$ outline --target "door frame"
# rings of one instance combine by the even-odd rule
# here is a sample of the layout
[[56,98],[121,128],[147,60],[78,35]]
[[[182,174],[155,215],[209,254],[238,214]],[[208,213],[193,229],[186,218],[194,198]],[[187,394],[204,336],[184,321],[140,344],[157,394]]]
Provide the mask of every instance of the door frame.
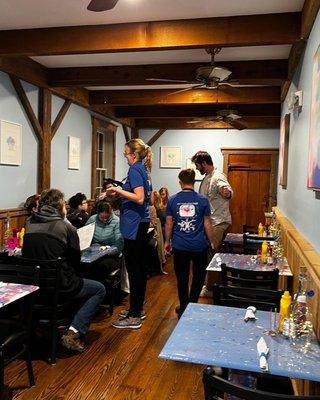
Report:
[[223,170],[224,174],[228,177],[229,158],[230,155],[246,155],[246,154],[250,155],[254,154],[256,155],[263,154],[267,154],[271,156],[271,168],[270,177],[269,198],[275,199],[276,202],[277,200],[278,163],[279,149],[277,148],[228,148],[220,148],[223,156]]

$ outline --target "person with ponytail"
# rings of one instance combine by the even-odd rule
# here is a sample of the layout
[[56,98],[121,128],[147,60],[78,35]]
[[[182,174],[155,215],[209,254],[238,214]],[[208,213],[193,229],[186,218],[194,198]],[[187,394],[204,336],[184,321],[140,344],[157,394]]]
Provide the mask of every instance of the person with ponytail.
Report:
[[130,288],[130,303],[129,310],[123,310],[120,314],[119,320],[113,322],[112,324],[115,328],[124,329],[139,329],[141,326],[141,320],[145,318],[145,314],[143,309],[147,280],[147,271],[145,257],[148,241],[147,234],[150,222],[149,205],[152,188],[151,179],[150,175],[152,166],[152,152],[150,147],[144,143],[140,138],[129,140],[125,145],[124,150],[124,155],[127,160],[129,167],[128,174],[122,188],[118,187],[109,187],[106,192],[117,193],[122,199],[120,218],[120,230],[124,240],[124,247],[123,252],[128,273]]

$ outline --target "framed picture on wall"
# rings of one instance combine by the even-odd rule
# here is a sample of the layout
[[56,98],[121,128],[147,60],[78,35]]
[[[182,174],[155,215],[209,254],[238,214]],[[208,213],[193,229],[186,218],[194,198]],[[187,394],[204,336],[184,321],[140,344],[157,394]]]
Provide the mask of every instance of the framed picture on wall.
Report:
[[279,156],[279,183],[283,188],[287,188],[287,183],[288,161],[289,138],[290,122],[290,114],[286,114],[282,120],[281,119],[280,133]]
[[68,139],[69,143],[68,144],[68,169],[70,169],[79,170],[80,168],[80,138],[69,136]]
[[313,61],[312,86],[311,97],[310,123],[309,138],[308,171],[308,175],[307,188],[319,191],[320,189],[320,46],[319,46],[314,56]]
[[0,122],[0,163],[8,165],[21,165],[22,151],[22,125],[15,123],[2,120]]
[[203,177],[200,173],[196,168],[194,163],[192,163],[191,158],[192,157],[188,157],[187,159],[186,157],[186,168],[194,169],[195,171],[195,179],[196,181],[200,181],[204,178]]
[[179,146],[161,146],[160,149],[160,168],[181,168],[182,166],[182,148]]

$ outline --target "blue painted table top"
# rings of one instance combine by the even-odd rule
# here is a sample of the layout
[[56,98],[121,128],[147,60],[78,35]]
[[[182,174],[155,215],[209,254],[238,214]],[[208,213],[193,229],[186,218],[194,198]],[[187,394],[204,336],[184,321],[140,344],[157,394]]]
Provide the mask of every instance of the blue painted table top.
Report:
[[101,246],[99,245],[94,244],[87,249],[83,250],[81,256],[81,262],[84,263],[91,263],[101,258],[106,256],[110,256],[118,254],[119,252],[116,246],[109,246],[105,249],[101,249]]
[[186,309],[158,357],[166,359],[207,365],[211,365],[254,372],[261,372],[257,350],[257,341],[263,336],[270,350],[267,358],[270,374],[290,377],[294,378],[311,380],[320,382],[320,347],[314,335],[309,352],[304,354],[290,346],[289,340],[279,334],[275,337],[268,336],[263,333],[269,328],[270,317],[269,312],[256,310],[257,321],[244,322],[245,309],[190,303]]
[[248,270],[261,271],[268,271],[272,270],[276,268],[279,269],[279,275],[287,276],[291,276],[293,275],[286,259],[278,260],[275,264],[269,265],[259,262],[257,256],[253,255],[244,254],[224,253],[216,253],[210,262],[207,268],[207,271],[221,271],[221,264],[224,263],[229,267]]

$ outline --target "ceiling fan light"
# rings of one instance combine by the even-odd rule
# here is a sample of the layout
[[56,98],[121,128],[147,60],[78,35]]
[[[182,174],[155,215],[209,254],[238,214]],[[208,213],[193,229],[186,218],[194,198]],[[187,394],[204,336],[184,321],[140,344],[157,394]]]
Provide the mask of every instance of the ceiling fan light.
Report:
[[211,72],[209,76],[209,78],[213,78],[217,80],[218,82],[222,82],[226,80],[231,74],[232,72],[225,68],[219,67],[214,67]]

